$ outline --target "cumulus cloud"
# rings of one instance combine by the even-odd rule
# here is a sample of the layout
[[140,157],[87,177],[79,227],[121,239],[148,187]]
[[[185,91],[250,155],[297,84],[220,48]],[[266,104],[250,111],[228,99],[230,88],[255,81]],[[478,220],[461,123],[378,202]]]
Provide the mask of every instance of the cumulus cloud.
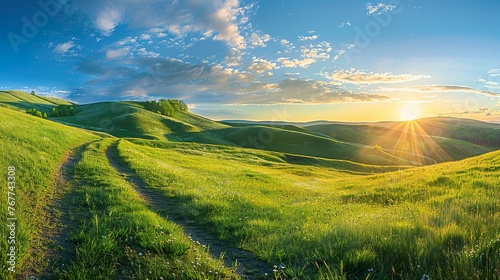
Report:
[[273,62],[254,57],[250,66],[244,71],[220,65],[210,65],[206,63],[193,64],[175,58],[148,57],[135,56],[131,57],[119,57],[104,64],[97,60],[88,61],[79,65],[78,70],[94,77],[89,80],[70,97],[79,102],[93,101],[84,98],[93,98],[97,95],[102,97],[147,99],[150,95],[156,98],[178,98],[190,103],[245,104],[317,103],[364,102],[379,100],[388,100],[386,96],[364,93],[358,93],[345,90],[338,85],[330,82],[289,78],[278,82],[264,82],[259,80],[260,75],[267,73],[277,65]]
[[291,79],[286,79],[277,85],[278,90],[271,93],[269,97],[272,97],[271,100],[276,103],[308,103],[312,104],[327,103],[361,102],[383,101],[389,99],[389,97],[378,95],[363,93],[357,93],[342,89],[338,85],[326,82],[313,80]]
[[367,11],[367,15],[380,14],[384,13],[385,12],[394,10],[396,7],[397,6],[380,3],[377,4],[367,3],[366,6]]
[[285,39],[281,39],[280,42],[280,44],[284,46],[288,46],[290,43],[291,45],[290,41],[289,41]]
[[122,19],[122,13],[118,10],[110,7],[106,7],[98,12],[97,14],[97,18],[95,20],[95,27],[99,30],[100,30],[103,35],[108,36],[112,33],[117,26],[121,23]]
[[259,35],[256,33],[252,33],[251,38],[250,36],[251,45],[255,47],[264,47],[268,44],[267,43],[271,38],[271,36],[267,34]]
[[126,24],[131,28],[148,28],[156,33],[167,31],[176,36],[183,36],[188,33],[196,32],[213,39],[223,41],[232,47],[241,48],[246,48],[245,38],[240,33],[241,18],[245,16],[245,11],[251,8],[251,6],[241,7],[238,0],[203,1],[195,0],[178,1],[174,0],[123,0],[119,1],[107,0],[89,0],[87,1],[76,1],[75,6],[76,10],[86,15],[90,19],[92,26],[98,30],[104,35],[110,36],[118,25]]
[[239,49],[235,48],[231,48],[229,51],[229,52],[225,59],[225,64],[230,67],[240,66],[242,59],[242,57],[244,53]]
[[314,35],[310,36],[299,36],[298,39],[300,41],[309,41],[316,40],[318,37],[318,35]]
[[264,59],[253,57],[252,62],[252,64],[246,69],[249,71],[260,75],[271,70],[275,69],[276,65],[276,63],[271,62]]
[[67,53],[71,49],[76,46],[74,42],[72,41],[68,41],[68,42],[60,44],[59,44],[54,48],[54,52],[58,54],[63,54]]
[[399,83],[417,80],[422,79],[431,78],[427,75],[403,74],[397,75],[390,73],[377,73],[361,71],[362,70],[349,69],[351,70],[339,70],[334,72],[331,76],[334,80],[339,81],[350,83],[359,84],[368,84],[391,83]]
[[150,40],[151,39],[151,35],[149,34],[142,34],[140,38],[140,40]]
[[481,90],[466,86],[454,85],[428,85],[430,86],[425,86],[417,87],[413,88],[417,91],[428,92],[461,92],[474,93],[489,96],[496,97],[500,97],[500,93],[493,93],[495,92]]
[[306,58],[308,57],[301,59],[291,59],[287,57],[281,57],[276,60],[284,67],[291,67],[289,68],[299,67],[306,68],[308,67],[313,63],[317,61],[313,58]]
[[317,45],[310,44],[309,46],[302,46],[301,49],[301,56],[307,58],[311,58],[316,60],[319,59],[325,60],[329,58],[330,57],[329,53],[333,50],[329,42],[324,41]]
[[125,56],[130,52],[130,48],[126,47],[115,50],[110,50],[106,52],[106,59],[112,59]]
[[300,52],[300,58],[294,58],[292,59],[288,57],[281,57],[277,59],[277,62],[281,63],[282,66],[291,68],[296,67],[308,68],[312,64],[319,60],[325,60],[331,57],[329,54],[332,50],[330,43],[323,41],[318,44],[314,45],[312,43],[306,46],[302,46]]

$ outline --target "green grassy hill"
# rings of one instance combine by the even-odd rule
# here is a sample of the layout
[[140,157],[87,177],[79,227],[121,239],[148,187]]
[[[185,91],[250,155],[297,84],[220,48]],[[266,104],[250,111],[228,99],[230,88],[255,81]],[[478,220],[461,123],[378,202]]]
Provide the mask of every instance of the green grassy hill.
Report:
[[[431,164],[438,162],[457,160],[479,155],[494,150],[494,147],[488,147],[460,140],[447,138],[440,136],[427,135],[424,127],[420,127],[413,123],[406,123],[396,122],[388,128],[374,125],[353,125],[333,124],[310,126],[306,128],[307,130],[327,135],[337,140],[373,146],[377,145],[390,154],[416,162],[424,164]],[[427,127],[439,125],[439,122],[435,123],[427,120]],[[445,130],[445,125],[441,130]]]
[[[103,132],[119,137],[133,137],[149,139],[167,139],[177,141],[195,141],[207,143],[233,145],[206,132],[211,130],[228,128],[229,126],[208,119],[191,113],[179,112],[173,117],[167,117],[145,110],[142,102],[102,102],[93,104],[75,105],[77,113],[73,116],[55,117],[50,119],[61,123],[91,130]],[[30,108],[36,109],[42,112],[49,112],[51,108],[61,105],[74,105],[70,102],[54,98],[28,94],[20,91],[0,91],[0,106],[23,111]]]
[[[165,117],[145,110],[140,102],[107,102],[77,106],[77,115],[46,120],[21,112],[25,104],[51,106],[34,96],[27,97],[1,93],[3,102],[20,111],[0,107],[0,168],[7,174],[11,166],[15,168],[15,188],[7,191],[7,175],[0,182],[6,187],[0,200],[1,218],[7,222],[9,198],[15,196],[16,238],[16,275],[1,269],[0,279],[14,279],[32,275],[43,277],[46,273],[58,279],[238,279],[245,276],[254,279],[417,279],[427,274],[433,279],[499,279],[500,271],[500,152],[493,152],[459,161],[412,168],[393,165],[404,164],[403,154],[391,154],[391,149],[373,149],[370,137],[377,135],[379,140],[397,147],[431,139],[440,145],[475,148],[456,140],[436,137],[419,138],[414,134],[383,128],[338,126],[332,131],[323,125],[310,130],[292,125],[270,127],[251,125],[229,126],[188,113]],[[63,247],[62,262],[52,262],[52,254]],[[6,237],[0,243],[2,253],[11,250]],[[383,162],[386,166],[362,164],[354,162]],[[78,127],[109,133],[91,133]],[[7,227],[2,228],[2,236],[8,236]],[[7,264],[7,254],[2,254],[2,262]],[[196,234],[208,243],[197,242]],[[225,258],[218,258],[221,252],[229,253]],[[334,140],[343,137],[350,141]]]
[[[214,121],[188,112],[179,112],[170,118],[144,109],[144,102],[103,102],[76,106],[77,115],[50,118],[58,122],[86,129],[108,133],[117,137],[124,137],[227,145],[281,152],[308,157],[328,159],[347,160],[366,164],[387,165],[423,165],[461,159],[482,154],[498,148],[446,137],[460,125],[470,127],[477,124],[478,129],[493,129],[497,126],[476,121],[448,118],[436,118],[424,119],[413,122],[388,122],[358,125],[348,124],[327,124],[303,126],[290,124],[274,125],[256,125],[252,123],[236,123],[232,125]],[[69,104],[66,101],[32,95],[16,91],[0,92],[0,104],[18,109],[35,108],[42,111],[47,111],[58,104]]]
[[72,103],[68,101],[56,98],[51,97],[47,97],[29,94],[21,91],[0,91],[0,106],[7,107],[12,109],[23,110],[23,111],[30,108],[34,108],[40,111],[45,112],[49,112],[51,108],[55,107],[59,105],[72,105]]
[[210,130],[227,128],[227,126],[191,113],[185,112],[177,112],[174,117],[167,117],[144,109],[143,104],[139,102],[103,102],[101,103],[86,104],[77,106],[77,115],[53,118],[53,120],[70,125],[108,133],[117,137],[128,137],[150,139],[167,139],[173,141],[186,141],[230,145],[232,144],[216,137],[210,133]]
[[126,165],[144,181],[158,199],[159,205],[173,217],[196,224],[219,237],[250,251],[269,263],[282,264],[284,268],[275,271],[277,279],[420,279],[424,274],[437,279],[498,279],[500,268],[500,217],[498,211],[500,192],[500,151],[461,161],[368,176],[346,173],[333,169],[284,163],[275,157],[250,156],[237,148],[224,149],[197,144],[181,145],[163,144],[143,140],[130,142],[122,140],[117,147],[120,156]]
[[[39,237],[48,232],[52,231],[50,221],[47,214],[53,206],[53,201],[56,191],[54,178],[64,157],[73,148],[84,143],[97,140],[98,136],[82,130],[49,121],[0,106],[0,155],[0,166],[3,175],[1,180],[3,188],[1,193],[0,206],[1,211],[0,216],[2,221],[6,221],[9,216],[17,219],[16,240],[16,267],[20,270],[27,267],[35,266],[34,261],[39,261],[44,258],[44,253],[42,244]],[[8,253],[8,249],[12,244],[7,244],[6,226],[1,228],[3,237],[0,241],[0,251]],[[0,273],[0,279],[9,279],[9,273],[5,267],[8,256],[4,253],[0,257],[3,264]],[[7,170],[11,165],[15,170],[13,188],[8,188],[7,181]],[[13,215],[8,215],[8,205],[14,208]],[[9,201],[8,196],[15,199]]]
[[243,126],[245,127],[230,128],[217,132],[222,138],[243,147],[288,153],[300,155],[334,159],[348,160],[367,164],[388,165],[411,165],[411,162],[391,156],[372,147],[357,145],[332,139],[327,137],[312,134],[309,132],[304,132],[273,127],[259,126]]

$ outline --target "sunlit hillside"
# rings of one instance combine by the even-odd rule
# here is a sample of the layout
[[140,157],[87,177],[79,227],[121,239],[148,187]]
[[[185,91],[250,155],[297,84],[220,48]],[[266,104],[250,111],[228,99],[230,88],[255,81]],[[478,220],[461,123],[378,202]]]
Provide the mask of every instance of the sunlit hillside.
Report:
[[[16,274],[1,270],[1,279],[15,279],[23,275],[53,279],[377,279],[419,279],[424,275],[439,279],[500,279],[500,217],[498,213],[500,190],[500,153],[493,147],[424,133],[424,126],[448,127],[439,122],[427,122],[419,127],[413,122],[402,122],[392,128],[351,124],[326,124],[304,127],[289,125],[222,124],[188,112],[177,112],[169,116],[147,110],[142,102],[107,102],[75,106],[75,115],[43,118],[25,113],[32,106],[49,111],[58,104],[44,104],[39,97],[1,93],[0,150],[6,156],[0,161],[2,168],[15,167],[16,187],[2,194],[1,207],[6,210],[15,195],[15,211],[3,211],[4,221],[12,214],[17,218],[16,245]],[[0,244],[3,251],[11,250],[5,238]],[[479,129],[493,129],[483,125]]]

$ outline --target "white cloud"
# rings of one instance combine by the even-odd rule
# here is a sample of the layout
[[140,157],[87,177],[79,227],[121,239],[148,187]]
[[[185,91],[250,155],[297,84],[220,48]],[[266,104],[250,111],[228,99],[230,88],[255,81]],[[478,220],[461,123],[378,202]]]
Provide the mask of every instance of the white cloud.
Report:
[[415,92],[416,91],[429,92],[459,92],[474,93],[489,96],[496,97],[500,97],[500,93],[493,93],[495,92],[481,90],[466,86],[454,85],[428,85],[430,86],[426,86],[414,87]]
[[123,48],[115,50],[111,50],[106,52],[106,59],[112,59],[125,56],[126,55],[130,52],[130,49],[128,47],[124,47],[126,48]]
[[151,39],[151,35],[149,34],[142,34],[140,38],[140,40],[150,40]]
[[281,57],[276,60],[284,67],[299,67],[306,68],[308,67],[313,63],[317,61],[313,58],[295,59],[291,59],[287,57]]
[[[91,75],[93,79],[86,82],[86,86],[74,92],[73,97],[81,102],[87,102],[86,97],[105,96],[121,97],[132,96],[143,98],[150,96],[158,97],[181,98],[190,103],[206,102],[222,104],[278,104],[291,103],[314,104],[350,102],[363,102],[387,100],[387,96],[363,93],[358,93],[342,89],[335,83],[311,80],[293,79],[287,79],[276,82],[265,82],[257,80],[259,76],[254,73],[242,72],[236,69],[225,67],[221,65],[211,66],[205,63],[199,64],[192,64],[176,59],[170,58],[134,56],[129,59],[127,64],[133,67],[124,67],[121,61],[110,60],[108,64],[103,65],[97,60],[80,65],[79,70]],[[275,63],[259,58],[254,58],[249,70],[264,74],[269,72],[262,72],[273,68]]]
[[329,42],[323,41],[315,45],[311,43],[309,45],[301,47],[300,53],[301,58],[296,58],[292,59],[288,57],[281,57],[276,60],[280,63],[284,67],[291,67],[289,68],[298,67],[307,68],[312,64],[319,60],[325,60],[330,58],[330,53],[333,49]]
[[54,48],[54,52],[58,54],[64,54],[68,52],[72,48],[76,46],[74,42],[73,41],[68,41],[68,42],[61,44],[59,44]]
[[485,83],[485,87],[489,89],[499,90],[500,88],[500,82],[488,81],[486,82]]
[[251,45],[255,47],[266,47],[267,43],[271,38],[271,36],[267,34],[265,34],[261,36],[256,33],[252,33],[250,40],[251,41]]
[[141,48],[137,50],[138,55],[148,57],[153,57],[155,58],[160,56],[159,53],[157,53],[153,51],[147,51],[147,49],[145,48]]
[[488,74],[492,77],[500,76],[500,69],[493,69],[489,71],[488,70]]
[[317,45],[312,45],[311,43],[308,47],[302,46],[301,49],[301,56],[305,58],[310,58],[315,60],[322,59],[320,60],[325,60],[330,58],[329,52],[333,51],[332,50],[330,43],[324,41]]
[[380,14],[384,13],[385,12],[394,10],[397,7],[393,5],[389,5],[381,3],[374,5],[371,3],[367,3],[366,7],[367,11],[367,15]]
[[229,50],[229,54],[226,56],[225,60],[225,64],[230,67],[232,67],[239,66],[242,60],[242,56],[244,53],[240,50],[236,48],[232,48]]
[[335,51],[336,55],[333,57],[333,61],[335,61],[337,60],[348,51],[357,46],[354,44],[347,44],[345,47],[345,48],[338,50]]
[[123,46],[129,44],[133,44],[137,42],[137,39],[135,38],[131,38],[133,37],[129,36],[115,43],[118,46]]
[[109,36],[118,25],[127,24],[129,28],[148,28],[153,34],[167,31],[176,36],[184,36],[190,33],[196,33],[209,38],[223,41],[232,47],[242,49],[246,47],[245,39],[240,33],[240,24],[245,24],[245,14],[254,5],[240,6],[239,0],[225,0],[211,1],[189,0],[185,1],[171,0],[124,0],[118,1],[108,0],[75,1],[75,9],[89,18],[93,27],[100,31],[104,35]]
[[252,62],[252,63],[248,68],[247,66],[247,70],[254,73],[259,74],[259,75],[274,69],[276,67],[276,63],[271,62],[264,59],[253,57]]
[[151,33],[159,33],[165,31],[161,28],[155,27],[156,28],[152,28],[148,31]]
[[342,22],[341,25],[337,26],[340,28],[344,28],[342,27],[349,26],[350,28],[351,24],[349,20],[346,22]]
[[214,38],[216,40],[221,40],[226,42],[230,45],[237,48],[242,49],[246,47],[245,41],[243,36],[239,32],[239,28],[236,23],[238,14],[241,13],[239,6],[238,0],[228,0],[213,13],[209,15],[210,21],[208,21],[209,27],[218,33]]
[[287,39],[282,39],[281,41],[280,39],[280,44],[284,46],[288,46],[290,43],[291,45],[290,41],[286,40]]
[[403,74],[397,75],[390,73],[376,73],[363,71],[354,69],[348,70],[338,70],[334,72],[331,76],[334,80],[339,81],[350,83],[359,84],[367,84],[390,83],[399,83],[417,80],[430,78],[429,75]]
[[116,9],[110,7],[106,7],[98,12],[94,23],[96,28],[101,31],[101,33],[105,36],[109,36],[120,23],[121,23],[122,19],[122,14]]
[[300,41],[316,40],[318,37],[318,35],[313,35],[311,36],[299,36],[298,39]]

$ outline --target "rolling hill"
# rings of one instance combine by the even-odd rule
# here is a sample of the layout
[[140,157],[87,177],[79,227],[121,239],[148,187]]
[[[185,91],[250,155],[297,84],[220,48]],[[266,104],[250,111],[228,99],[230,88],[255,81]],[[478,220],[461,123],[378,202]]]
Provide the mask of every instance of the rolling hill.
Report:
[[[436,135],[429,135],[419,125],[419,120],[414,123],[407,123],[403,124],[399,122],[388,128],[383,126],[369,125],[353,125],[333,124],[309,126],[307,130],[321,133],[342,141],[348,141],[365,145],[372,146],[376,145],[381,147],[386,152],[411,161],[423,164],[432,164],[437,162],[441,162],[461,159],[482,154],[493,150],[498,147],[489,147],[471,143],[466,141],[444,137]],[[442,126],[443,131],[452,127]]]
[[[16,274],[4,269],[0,271],[1,279],[16,279],[25,277],[68,279],[245,279],[354,279],[418,279],[425,275],[439,279],[500,279],[500,217],[498,213],[500,190],[500,152],[496,151],[457,161],[418,167],[369,165],[338,158],[369,160],[380,162],[399,161],[404,154],[394,155],[389,148],[377,149],[371,145],[402,145],[406,142],[433,140],[441,146],[471,147],[472,143],[436,136],[427,136],[402,128],[394,129],[364,125],[331,124],[303,127],[287,124],[267,126],[250,124],[234,126],[218,123],[190,113],[179,114],[169,118],[145,110],[140,102],[106,102],[77,106],[77,115],[44,119],[23,113],[27,106],[38,104],[47,109],[51,106],[37,97],[0,93],[5,109],[0,105],[0,166],[6,173],[1,182],[6,187],[8,177],[15,177],[16,187],[3,192],[1,202],[3,220],[16,216]],[[0,243],[2,253],[12,249],[5,237]],[[7,263],[9,256],[2,254],[2,262]],[[7,227],[3,227],[2,236],[8,236]]]
[[[272,124],[266,121],[263,126],[253,122],[216,122],[189,112],[178,112],[172,117],[163,116],[145,109],[143,102],[102,102],[75,106],[77,115],[51,118],[54,121],[86,129],[108,133],[117,137],[124,137],[226,145],[280,152],[294,155],[327,159],[346,160],[366,164],[401,166],[414,165],[424,165],[461,159],[482,154],[497,149],[497,146],[486,146],[481,143],[473,143],[452,137],[457,128],[472,127],[495,132],[500,125],[489,124],[477,121],[447,118],[424,119],[413,122],[389,122],[356,124],[313,122],[298,124],[288,123]],[[23,110],[31,107],[47,111],[52,107],[61,104],[71,104],[66,101],[35,96],[20,92],[0,92],[0,105]]]

